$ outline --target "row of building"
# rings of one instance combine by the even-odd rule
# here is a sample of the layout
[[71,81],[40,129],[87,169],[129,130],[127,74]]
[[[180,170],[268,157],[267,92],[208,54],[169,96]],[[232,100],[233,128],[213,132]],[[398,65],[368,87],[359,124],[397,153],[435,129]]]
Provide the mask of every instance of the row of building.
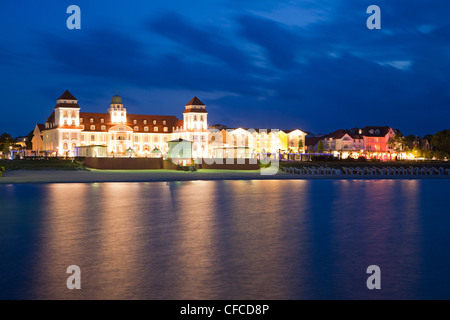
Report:
[[185,105],[182,120],[173,115],[141,115],[128,113],[119,95],[113,97],[107,112],[101,113],[82,112],[77,100],[69,91],[65,91],[57,100],[53,111],[43,124],[36,124],[32,145],[35,154],[51,156],[74,156],[86,154],[86,150],[103,150],[102,154],[89,154],[96,156],[106,156],[167,157],[169,150],[169,141],[191,141],[193,158],[231,157],[238,158],[248,158],[257,157],[261,154],[299,154],[307,152],[317,152],[338,153],[344,158],[348,156],[357,157],[370,151],[372,157],[381,158],[391,156],[394,152],[387,142],[398,132],[390,127],[366,127],[361,129],[339,130],[327,135],[319,136],[311,136],[299,129],[285,130],[265,129],[231,128],[221,125],[208,126],[208,113],[204,104],[196,96]]

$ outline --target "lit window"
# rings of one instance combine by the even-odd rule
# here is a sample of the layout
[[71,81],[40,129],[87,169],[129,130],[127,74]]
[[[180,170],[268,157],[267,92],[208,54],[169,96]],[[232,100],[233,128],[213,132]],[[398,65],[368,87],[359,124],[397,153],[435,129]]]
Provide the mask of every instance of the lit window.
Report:
[[101,122],[102,123],[104,123],[104,119],[102,117]]
[[139,136],[136,135],[134,140],[135,140],[136,143],[140,142],[139,141]]
[[144,131],[148,132],[149,130],[149,128],[148,127],[144,127]]
[[81,125],[83,131],[85,128],[85,126],[83,125]]
[[95,125],[91,125],[90,128],[90,130],[95,130]]
[[83,123],[83,118],[80,118],[80,123]]
[[137,120],[133,120],[133,123],[136,124],[137,124]]
[[164,132],[168,132],[168,127],[164,127]]
[[147,125],[145,124],[147,124],[147,120],[143,120],[143,124]]
[[93,123],[94,121],[94,119],[92,118],[90,118],[90,123]]
[[154,132],[158,132],[158,127],[155,126],[154,128]]
[[153,120],[153,124],[156,124],[157,123],[156,120]]
[[134,131],[138,131],[139,130],[138,126],[135,126],[134,129]]
[[91,135],[91,141],[95,141],[95,135]]
[[163,125],[167,124],[166,123],[166,120],[163,120]]
[[101,128],[102,131],[105,131],[106,130],[106,126],[104,125],[102,125]]

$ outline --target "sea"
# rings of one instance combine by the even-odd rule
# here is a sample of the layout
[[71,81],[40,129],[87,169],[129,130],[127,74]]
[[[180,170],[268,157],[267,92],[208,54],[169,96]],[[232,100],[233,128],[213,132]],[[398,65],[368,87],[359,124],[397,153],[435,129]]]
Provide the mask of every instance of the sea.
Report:
[[[450,299],[450,180],[406,180],[262,180],[158,182],[140,183],[76,183],[0,185],[0,299],[160,299],[169,300],[191,299],[224,300],[247,299],[265,300],[342,299]],[[80,289],[68,288],[77,282]]]

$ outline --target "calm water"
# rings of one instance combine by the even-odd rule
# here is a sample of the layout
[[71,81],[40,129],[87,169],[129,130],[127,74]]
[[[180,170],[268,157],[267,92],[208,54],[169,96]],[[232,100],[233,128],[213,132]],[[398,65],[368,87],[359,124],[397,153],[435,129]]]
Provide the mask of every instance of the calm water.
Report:
[[[431,298],[450,299],[450,212],[449,205],[450,185],[448,180],[344,181],[318,180],[308,181],[295,180],[291,181],[219,181],[147,183],[0,185],[0,299],[15,299],[83,298],[92,299],[310,299],[414,299]],[[366,288],[366,267],[374,264],[380,266],[382,274],[382,290],[371,291]],[[70,264],[81,267],[81,290],[68,290],[66,269]]]

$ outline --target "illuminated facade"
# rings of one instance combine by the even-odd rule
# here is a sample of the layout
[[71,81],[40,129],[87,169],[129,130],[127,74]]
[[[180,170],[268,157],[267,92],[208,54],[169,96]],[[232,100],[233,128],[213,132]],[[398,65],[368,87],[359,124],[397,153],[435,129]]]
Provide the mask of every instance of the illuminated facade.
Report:
[[208,113],[204,104],[196,97],[186,104],[182,121],[175,116],[129,114],[124,106],[121,97],[116,95],[112,99],[107,113],[95,113],[81,112],[78,100],[67,90],[58,100],[53,112],[47,119],[45,125],[38,124],[34,133],[40,137],[33,140],[33,150],[55,156],[75,156],[78,147],[89,146],[107,146],[107,156],[113,157],[129,156],[150,157],[156,155],[166,157],[168,152],[168,142],[177,139],[192,141],[192,154],[193,158],[222,157],[256,157],[259,153],[295,152],[304,151],[299,148],[299,140],[303,141],[300,145],[305,146],[305,133],[298,129],[294,130],[236,129],[219,130],[208,127]]

